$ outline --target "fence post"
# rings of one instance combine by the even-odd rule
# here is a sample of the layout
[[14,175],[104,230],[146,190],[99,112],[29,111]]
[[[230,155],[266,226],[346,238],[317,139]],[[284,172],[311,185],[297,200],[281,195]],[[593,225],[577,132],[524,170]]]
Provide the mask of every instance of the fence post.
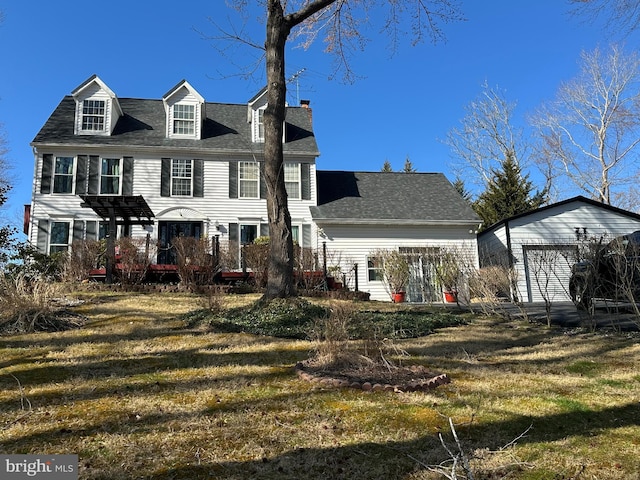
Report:
[[359,291],[358,274],[358,264],[356,263],[355,262],[353,267],[355,278],[354,287],[354,291],[357,292]]

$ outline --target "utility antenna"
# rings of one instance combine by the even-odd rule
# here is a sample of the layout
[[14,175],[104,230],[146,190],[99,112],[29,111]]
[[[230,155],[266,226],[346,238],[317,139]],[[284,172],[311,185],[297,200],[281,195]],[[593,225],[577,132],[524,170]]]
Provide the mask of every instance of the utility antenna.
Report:
[[299,78],[302,73],[306,70],[306,68],[302,68],[289,77],[286,82],[287,84],[292,82],[295,81],[296,83],[296,105],[300,105],[299,86]]

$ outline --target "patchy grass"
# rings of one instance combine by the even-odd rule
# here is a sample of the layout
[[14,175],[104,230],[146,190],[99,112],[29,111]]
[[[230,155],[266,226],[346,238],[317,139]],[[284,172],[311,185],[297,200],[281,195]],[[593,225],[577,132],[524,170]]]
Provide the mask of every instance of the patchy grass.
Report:
[[[0,338],[0,452],[5,453],[78,453],[81,479],[91,479],[381,479],[429,480],[442,477],[426,468],[448,459],[437,435],[440,431],[451,446],[447,417],[451,417],[476,470],[476,478],[544,479],[627,479],[640,477],[640,341],[634,336],[581,333],[573,335],[524,323],[476,319],[468,324],[440,329],[431,335],[397,340],[398,346],[410,354],[411,361],[448,374],[454,382],[427,393],[400,393],[326,389],[299,380],[292,371],[293,364],[308,357],[313,346],[305,340],[211,330],[189,323],[184,315],[201,307],[203,299],[190,295],[83,294],[87,302],[73,310],[89,318],[84,328],[62,332],[26,334]],[[362,303],[360,309],[408,313],[409,307]],[[250,304],[255,297],[228,297],[224,299],[231,308]],[[502,448],[530,427],[514,446]]]

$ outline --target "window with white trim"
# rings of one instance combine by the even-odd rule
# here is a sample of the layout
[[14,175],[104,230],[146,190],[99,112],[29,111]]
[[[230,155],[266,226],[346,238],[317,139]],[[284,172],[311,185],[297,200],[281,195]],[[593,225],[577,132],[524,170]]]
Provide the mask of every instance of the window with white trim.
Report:
[[294,244],[301,245],[300,233],[300,229],[299,225],[292,225],[291,229],[292,237]]
[[101,163],[100,190],[100,194],[109,195],[120,195],[121,175],[121,159],[117,158],[102,158]]
[[241,198],[259,198],[259,164],[256,162],[239,162],[238,167],[238,174],[239,196]]
[[382,267],[382,258],[374,256],[367,257],[368,281],[383,281],[384,277]]
[[73,193],[74,157],[56,157],[54,166],[53,185],[53,193]]
[[81,129],[84,131],[94,131],[103,132],[105,129],[105,100],[92,100],[88,99],[83,101],[82,112],[82,124]]
[[195,105],[183,104],[175,104],[173,107],[173,134],[180,135],[195,135]]
[[172,159],[171,176],[171,196],[192,196],[193,165],[193,161],[185,159]]
[[51,221],[51,227],[49,245],[49,254],[53,254],[59,252],[67,252],[69,245],[69,232],[70,222],[66,221]]
[[294,199],[301,199],[301,178],[300,163],[284,163],[284,173],[286,190],[289,198]]
[[264,121],[264,113],[267,106],[260,108],[255,111],[254,118],[256,123],[255,128],[255,142],[264,142],[265,138]]

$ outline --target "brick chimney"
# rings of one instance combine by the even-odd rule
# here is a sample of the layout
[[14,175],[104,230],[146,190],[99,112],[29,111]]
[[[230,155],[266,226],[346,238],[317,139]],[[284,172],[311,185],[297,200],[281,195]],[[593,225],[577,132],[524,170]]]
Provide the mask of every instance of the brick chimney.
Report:
[[313,121],[312,114],[312,110],[310,107],[310,100],[300,100],[300,106],[303,108],[308,110],[309,119],[312,125]]

